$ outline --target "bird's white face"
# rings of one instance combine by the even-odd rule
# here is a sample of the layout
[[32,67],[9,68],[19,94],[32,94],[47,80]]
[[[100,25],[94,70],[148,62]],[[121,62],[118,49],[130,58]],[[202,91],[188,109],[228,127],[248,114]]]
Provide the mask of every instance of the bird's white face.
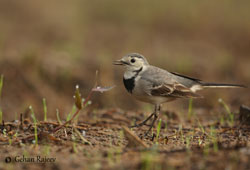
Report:
[[115,61],[114,62],[115,65],[122,65],[126,67],[126,71],[132,71],[137,70],[147,65],[148,65],[148,63],[146,59],[141,55],[136,53],[131,53],[133,54],[129,54],[123,57],[122,59]]

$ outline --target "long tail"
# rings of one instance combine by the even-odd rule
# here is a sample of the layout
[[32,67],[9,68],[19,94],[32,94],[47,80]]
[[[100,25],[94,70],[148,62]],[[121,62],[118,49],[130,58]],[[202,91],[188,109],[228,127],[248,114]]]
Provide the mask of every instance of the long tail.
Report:
[[201,85],[205,88],[246,88],[248,87],[244,85],[234,84],[230,84],[216,83],[201,83]]

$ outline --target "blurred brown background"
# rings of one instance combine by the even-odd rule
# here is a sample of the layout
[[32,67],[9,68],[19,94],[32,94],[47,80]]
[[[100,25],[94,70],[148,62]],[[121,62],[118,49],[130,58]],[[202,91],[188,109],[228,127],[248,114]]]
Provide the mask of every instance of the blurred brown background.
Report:
[[[115,0],[101,1],[97,0],[89,1],[82,0],[38,1],[29,0],[23,1],[2,1],[0,3],[0,74],[4,74],[4,87],[0,105],[4,114],[4,119],[14,119],[15,115],[25,111],[29,105],[33,106],[36,113],[42,117],[42,98],[47,98],[49,118],[55,118],[55,109],[59,108],[63,118],[70,111],[74,101],[72,97],[76,83],[80,85],[83,96],[87,95],[95,80],[95,69],[100,71],[100,81],[103,86],[117,85],[115,89],[104,94],[96,94],[92,99],[93,103],[90,108],[95,109],[112,108],[117,107],[129,110],[143,110],[147,111],[151,109],[149,105],[138,102],[131,98],[124,88],[122,82],[123,69],[112,66],[112,61],[120,58],[127,53],[138,52],[146,56],[150,63],[168,70],[199,78],[207,81],[220,82],[250,84],[250,1],[237,1],[233,0],[211,1],[156,1],[119,1]],[[232,107],[238,108],[240,104],[250,104],[249,89],[231,89],[229,90],[212,90],[201,92],[207,98],[194,101],[195,108],[211,108],[218,107],[218,98],[222,98]],[[164,105],[165,109],[178,111],[187,108],[188,100],[181,100]]]

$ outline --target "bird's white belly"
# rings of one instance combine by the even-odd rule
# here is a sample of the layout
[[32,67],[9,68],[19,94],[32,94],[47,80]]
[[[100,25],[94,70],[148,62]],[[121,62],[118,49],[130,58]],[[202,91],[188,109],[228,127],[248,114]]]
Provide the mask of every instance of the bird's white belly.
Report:
[[133,95],[135,98],[141,101],[153,104],[161,104],[166,102],[170,102],[171,101],[176,99],[172,97],[167,97],[155,96],[139,95]]

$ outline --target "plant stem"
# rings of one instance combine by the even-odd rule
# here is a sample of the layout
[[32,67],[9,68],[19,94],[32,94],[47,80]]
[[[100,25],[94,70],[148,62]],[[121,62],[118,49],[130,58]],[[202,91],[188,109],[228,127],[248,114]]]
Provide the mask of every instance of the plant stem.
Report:
[[37,122],[34,111],[32,107],[33,106],[28,107],[30,108],[32,114],[31,115],[32,118],[34,123],[34,127],[35,139],[35,144],[37,145],[38,144],[38,140],[37,129]]
[[44,116],[44,121],[47,121],[47,109],[46,100],[47,99],[43,98],[43,102]]
[[[77,108],[76,112],[74,114],[71,118],[71,119],[67,121],[62,125],[59,126],[52,131],[52,133],[54,133],[60,129],[65,126],[73,120],[79,113],[81,109]],[[90,99],[94,91],[92,90],[91,90],[88,95],[86,99],[84,100],[83,105],[84,107]]]

